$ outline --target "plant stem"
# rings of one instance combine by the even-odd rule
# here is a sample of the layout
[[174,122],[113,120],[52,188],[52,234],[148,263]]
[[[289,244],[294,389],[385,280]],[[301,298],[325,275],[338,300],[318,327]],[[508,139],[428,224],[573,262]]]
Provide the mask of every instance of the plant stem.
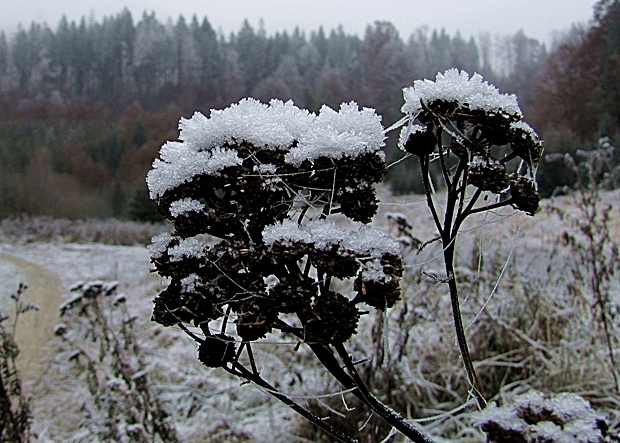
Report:
[[272,386],[257,374],[253,373],[237,362],[230,368],[225,365],[224,369],[231,374],[245,379],[264,389],[270,395],[288,406],[292,409],[339,441],[346,443],[359,443],[357,440],[337,430],[317,416],[296,403],[286,395],[279,392]]
[[[428,156],[421,156],[420,161],[423,181],[428,205],[432,213],[436,226],[441,237],[444,254],[444,265],[449,286],[452,309],[452,313],[458,345],[464,365],[468,380],[472,388],[472,391],[480,409],[484,409],[487,403],[482,394],[482,390],[478,383],[477,378],[469,350],[462,320],[454,267],[454,258],[456,241],[460,225],[471,211],[471,207],[480,194],[475,195],[473,200],[464,212],[458,213],[455,220],[455,211],[459,196],[458,182],[465,171],[464,162],[460,162],[452,183],[446,183],[448,190],[445,215],[443,225],[440,221],[433,203],[428,164]],[[463,187],[467,177],[463,176]]]
[[477,402],[480,409],[484,409],[488,404],[483,396],[481,387],[479,385],[471,357],[469,351],[461,316],[460,305],[453,262],[454,263],[455,239],[448,244],[444,244],[444,262],[446,270],[451,301],[453,318],[458,344],[465,368],[468,380],[472,388],[472,392]]
[[[387,422],[404,435],[415,443],[433,443],[433,441],[420,430],[407,421],[399,414],[385,405],[369,392],[365,385],[359,376],[344,347],[342,344],[335,344],[334,346],[341,357],[350,374],[345,372],[336,358],[332,350],[328,345],[317,343],[306,343],[312,350],[321,363],[346,389],[350,389],[352,394],[354,395]],[[303,331],[290,327],[281,320],[276,323],[276,327],[285,332],[289,332],[304,341]]]
[[411,440],[417,443],[432,443],[432,440],[419,430],[408,423],[406,423],[401,415],[394,411],[385,407],[385,405],[376,398],[373,394],[369,392],[358,373],[342,342],[334,345],[339,355],[343,361],[358,391],[363,398],[363,401],[385,420]]

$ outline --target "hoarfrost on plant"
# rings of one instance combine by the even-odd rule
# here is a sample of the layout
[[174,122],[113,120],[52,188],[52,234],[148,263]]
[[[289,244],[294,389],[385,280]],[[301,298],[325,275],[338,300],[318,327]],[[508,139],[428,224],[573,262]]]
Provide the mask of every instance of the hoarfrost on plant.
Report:
[[[169,141],[160,149],[160,158],[155,160],[147,176],[147,182],[152,199],[160,197],[168,190],[189,182],[196,176],[201,174],[214,175],[226,167],[239,166],[243,161],[235,147],[245,142],[259,148],[288,150],[284,161],[297,167],[305,160],[313,161],[320,157],[339,159],[346,156],[354,157],[373,152],[384,159],[384,153],[379,149],[384,146],[385,137],[380,118],[373,109],[366,108],[360,109],[355,102],[343,103],[338,112],[326,106],[322,107],[318,116],[295,106],[292,101],[271,100],[268,105],[251,98],[247,98],[222,110],[212,110],[209,118],[198,112],[189,119],[181,119],[179,141]],[[275,173],[275,165],[259,165],[257,171]]]
[[207,246],[202,236],[198,236],[179,240],[179,244],[169,249],[168,252],[170,256],[170,260],[173,262],[181,261],[185,257],[201,258],[205,256],[205,249]]
[[163,253],[167,251],[168,246],[172,240],[172,237],[169,233],[165,232],[154,236],[151,239],[151,244],[147,246],[148,249],[152,258],[156,259],[162,257]]
[[192,211],[199,212],[203,210],[205,206],[197,200],[189,198],[185,198],[171,203],[170,210],[171,216],[175,218],[179,216],[187,213]]
[[442,74],[438,73],[435,80],[416,80],[413,86],[403,89],[405,102],[401,109],[403,113],[415,116],[422,110],[422,103],[430,103],[438,100],[449,101],[455,101],[461,104],[467,104],[471,110],[478,109],[490,112],[503,112],[521,117],[522,113],[518,105],[516,95],[500,94],[497,88],[483,80],[482,76],[476,73],[470,78],[467,72],[452,68]]

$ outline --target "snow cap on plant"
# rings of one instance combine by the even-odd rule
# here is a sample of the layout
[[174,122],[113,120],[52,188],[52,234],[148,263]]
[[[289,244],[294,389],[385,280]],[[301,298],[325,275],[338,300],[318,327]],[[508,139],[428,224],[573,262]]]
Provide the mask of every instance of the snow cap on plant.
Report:
[[[170,278],[170,285],[156,297],[153,319],[164,325],[191,323],[201,327],[206,337],[200,346],[199,359],[209,366],[222,366],[232,362],[235,351],[234,340],[255,341],[281,326],[281,314],[295,314],[308,342],[342,343],[355,333],[361,312],[356,305],[362,303],[382,309],[392,306],[399,297],[402,268],[398,243],[379,231],[363,226],[371,220],[378,208],[373,184],[380,182],[388,171],[382,149],[385,137],[380,117],[371,109],[360,109],[355,102],[342,104],[338,111],[324,106],[317,115],[278,100],[265,104],[252,99],[245,99],[223,110],[212,110],[209,118],[199,113],[180,123],[180,141],[166,142],[147,177],[151,197],[156,200],[158,211],[174,225],[174,232],[155,237],[150,248],[152,261],[161,275]],[[348,291],[334,292],[330,286],[331,278],[350,279]],[[328,219],[335,212],[354,220],[348,223],[353,229],[344,229]],[[209,324],[217,320],[221,332],[212,334]],[[221,321],[236,326],[236,339],[230,327],[221,328]]]
[[[499,195],[509,193],[514,207],[531,215],[538,209],[539,200],[534,179],[536,166],[541,156],[543,145],[535,131],[525,121],[514,94],[502,94],[493,86],[484,81],[478,73],[470,77],[466,72],[455,69],[451,69],[437,75],[435,81],[417,79],[412,87],[403,89],[405,102],[401,110],[406,114],[398,145],[404,150],[418,156],[427,156],[436,152],[440,155],[450,153],[467,162],[467,184]],[[491,147],[509,145],[510,153],[503,158],[497,159],[492,155]],[[512,175],[507,167],[508,161],[517,157],[522,160],[521,165]],[[450,137],[450,143],[444,147],[444,135]],[[530,179],[527,183],[521,179],[526,176]]]

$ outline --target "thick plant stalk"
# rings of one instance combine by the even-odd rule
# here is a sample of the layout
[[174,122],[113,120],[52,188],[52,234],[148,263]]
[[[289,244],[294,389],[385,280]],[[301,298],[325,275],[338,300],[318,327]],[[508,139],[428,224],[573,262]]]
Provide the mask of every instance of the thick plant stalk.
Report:
[[[383,419],[408,438],[415,443],[430,443],[434,442],[419,429],[406,420],[398,413],[384,404],[370,393],[360,377],[342,343],[334,344],[334,347],[342,360],[348,372],[345,372],[330,346],[316,343],[307,343],[321,363],[346,389],[351,389],[351,393],[364,403],[373,411]],[[303,340],[303,332],[290,327],[279,320],[278,327],[283,331],[291,333]]]

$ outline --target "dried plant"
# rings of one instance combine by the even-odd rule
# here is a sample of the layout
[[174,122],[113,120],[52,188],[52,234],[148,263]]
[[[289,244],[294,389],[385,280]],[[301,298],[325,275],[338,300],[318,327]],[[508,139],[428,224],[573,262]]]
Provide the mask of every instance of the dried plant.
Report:
[[[221,368],[253,383],[280,400],[340,441],[355,441],[292,400],[260,376],[252,345],[277,329],[309,347],[325,368],[341,383],[372,410],[414,441],[430,441],[420,430],[378,400],[366,387],[343,343],[355,333],[360,317],[370,308],[384,310],[393,306],[400,296],[399,282],[402,270],[398,244],[382,232],[353,222],[368,223],[378,208],[373,185],[383,179],[387,169],[381,150],[385,136],[378,116],[370,109],[359,110],[356,104],[343,104],[338,113],[325,106],[317,117],[288,103],[274,101],[267,106],[249,99],[222,111],[212,111],[211,120],[199,114],[181,122],[181,141],[165,144],[146,181],[162,215],[174,223],[175,233],[156,237],[151,247],[153,263],[160,274],[171,279],[169,287],[156,297],[153,319],[166,326],[180,324],[199,344],[198,358],[207,366]],[[355,229],[347,231],[330,220],[336,216],[348,219]],[[200,336],[186,327],[188,323],[200,328]],[[207,245],[211,235],[220,241],[214,246]],[[342,290],[334,291],[334,281],[341,281]]]
[[[400,282],[403,272],[399,244],[382,232],[359,224],[369,223],[378,208],[373,184],[381,181],[387,170],[381,149],[385,136],[378,116],[371,109],[359,109],[355,103],[343,104],[338,112],[324,106],[318,116],[274,99],[268,106],[248,98],[207,118],[198,113],[180,123],[180,141],[164,144],[147,178],[152,199],[156,200],[159,212],[174,224],[175,232],[155,237],[150,248],[157,272],[171,280],[169,286],[156,297],[153,319],[166,326],[178,325],[199,344],[198,357],[208,367],[219,367],[254,384],[300,413],[334,438],[348,442],[357,441],[316,416],[261,376],[253,347],[269,334],[283,333],[306,345],[336,380],[396,430],[416,442],[432,441],[420,430],[373,395],[344,343],[355,334],[361,316],[373,309],[382,312],[394,306],[401,296]],[[450,70],[436,82],[417,83],[405,92],[404,125],[401,141],[403,148],[419,157],[430,210],[439,230],[459,345],[472,390],[481,408],[486,404],[476,377],[462,326],[454,267],[455,242],[462,223],[469,215],[509,205],[533,215],[539,205],[533,173],[543,147],[534,131],[524,122],[514,96],[503,96],[478,77]],[[447,207],[442,221],[437,210],[429,170],[430,160],[439,160],[447,191]],[[492,147],[507,144],[512,151],[497,161],[492,154]],[[485,191],[499,196],[498,201],[482,206],[475,206]],[[509,172],[508,161],[521,157],[522,164]],[[444,133],[452,143],[443,145]],[[458,163],[450,168],[453,154]]]
[[29,441],[31,436],[30,430],[31,418],[29,400],[22,391],[22,381],[15,361],[19,353],[19,349],[15,339],[15,333],[19,318],[23,314],[29,311],[38,309],[35,305],[24,303],[23,295],[28,286],[21,283],[16,293],[11,295],[15,308],[12,323],[8,329],[4,324],[9,318],[0,313],[0,442],[20,443]]
[[477,415],[476,421],[488,435],[488,441],[492,443],[501,443],[505,442],[518,443],[574,442],[589,443],[602,443],[606,441],[618,441],[616,435],[609,434],[605,421],[594,412],[588,402],[578,395],[565,393],[554,396],[546,396],[537,391],[532,391],[515,397],[510,404],[499,407],[492,405]]
[[617,314],[620,302],[612,300],[612,287],[620,269],[620,248],[610,229],[612,206],[602,203],[601,190],[606,189],[618,173],[617,169],[610,172],[606,171],[615,149],[610,143],[609,138],[600,138],[598,147],[591,151],[576,151],[577,158],[567,154],[562,158],[573,171],[576,177],[575,189],[571,199],[576,212],[563,209],[557,206],[552,209],[563,220],[576,229],[577,235],[565,230],[560,239],[570,247],[578,259],[571,269],[575,280],[572,293],[583,294],[597,312],[597,320],[603,331],[609,362],[609,369],[616,391],[620,394],[619,369],[615,356],[620,338],[617,324]]
[[[476,74],[470,79],[468,74],[453,69],[437,75],[436,81],[416,81],[413,87],[405,89],[405,104],[401,110],[408,115],[400,124],[405,124],[400,135],[400,148],[418,157],[428,206],[432,214],[442,244],[446,276],[444,281],[449,285],[455,330],[462,358],[473,393],[481,409],[487,406],[482,387],[478,382],[468,347],[461,316],[457,282],[454,265],[458,233],[466,218],[473,214],[509,206],[532,215],[536,212],[539,202],[535,179],[535,168],[542,152],[542,143],[531,127],[522,121],[522,115],[514,95],[501,95],[496,88],[482,81],[482,77]],[[445,209],[441,213],[429,165],[436,160],[440,168],[441,189],[445,190]],[[494,196],[494,201],[476,206],[483,195]],[[520,164],[511,171],[509,161],[520,158]],[[501,146],[506,154],[497,159],[494,154]]]
[[93,281],[74,285],[72,289],[75,295],[60,306],[60,315],[64,322],[55,326],[55,332],[65,346],[60,352],[70,360],[77,370],[77,383],[86,385],[89,394],[82,407],[84,415],[81,426],[86,432],[81,441],[126,442],[178,442],[175,428],[169,422],[168,415],[157,393],[150,382],[149,371],[145,362],[145,353],[138,343],[133,325],[137,317],[127,312],[125,294],[116,295],[117,282]]

